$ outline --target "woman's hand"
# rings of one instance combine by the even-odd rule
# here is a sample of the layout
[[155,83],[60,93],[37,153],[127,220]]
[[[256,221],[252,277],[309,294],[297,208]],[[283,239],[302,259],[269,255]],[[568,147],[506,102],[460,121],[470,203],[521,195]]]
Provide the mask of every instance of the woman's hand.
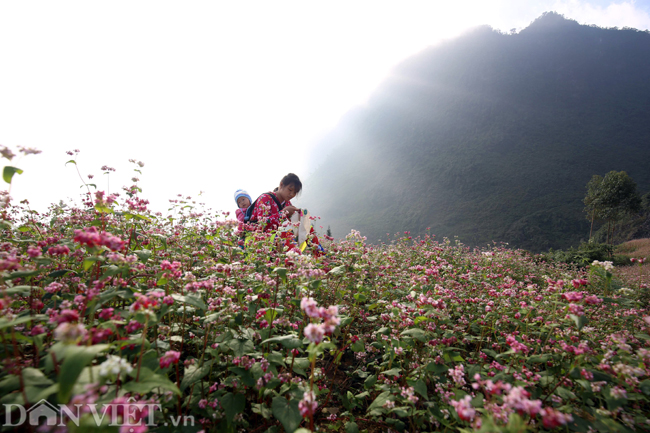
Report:
[[284,208],[283,211],[285,213],[286,217],[290,219],[292,217],[293,213],[300,210],[300,209],[292,205],[291,205]]

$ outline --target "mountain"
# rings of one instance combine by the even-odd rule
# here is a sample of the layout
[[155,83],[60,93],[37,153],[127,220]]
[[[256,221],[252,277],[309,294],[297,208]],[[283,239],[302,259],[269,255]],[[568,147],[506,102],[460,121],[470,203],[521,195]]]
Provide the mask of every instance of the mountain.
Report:
[[482,26],[460,37],[424,51],[400,64],[373,94],[367,105],[348,113],[319,146],[330,151],[305,184],[303,204],[323,219],[316,225],[330,226],[335,237],[342,237],[356,228],[371,241],[386,240],[386,234],[407,231],[418,235],[427,229],[440,238],[457,236],[464,244],[479,245],[496,241],[536,251],[573,246],[588,237],[589,229],[582,203],[588,181],[595,174],[605,175],[610,170],[626,170],[643,192],[650,190],[650,34],[632,29],[608,29],[582,25],[551,12],[543,15],[517,34],[507,34]]

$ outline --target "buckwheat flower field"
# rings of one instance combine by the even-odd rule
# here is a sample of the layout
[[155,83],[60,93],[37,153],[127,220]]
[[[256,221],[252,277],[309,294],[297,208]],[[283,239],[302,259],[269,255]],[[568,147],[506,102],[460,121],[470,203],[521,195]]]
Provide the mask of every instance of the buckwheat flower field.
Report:
[[[650,431],[650,312],[636,289],[620,291],[607,262],[580,269],[546,262],[526,252],[499,247],[476,249],[430,235],[413,239],[406,233],[385,244],[371,245],[355,230],[341,241],[325,240],[326,255],[301,254],[280,248],[270,234],[256,233],[242,249],[234,220],[177,202],[168,217],[151,213],[136,184],[117,196],[89,190],[81,207],[52,205],[47,213],[37,213],[20,204],[5,204],[0,225],[0,335],[2,431],[229,432],[386,432]],[[63,409],[55,424],[29,425],[32,407],[46,404]]]

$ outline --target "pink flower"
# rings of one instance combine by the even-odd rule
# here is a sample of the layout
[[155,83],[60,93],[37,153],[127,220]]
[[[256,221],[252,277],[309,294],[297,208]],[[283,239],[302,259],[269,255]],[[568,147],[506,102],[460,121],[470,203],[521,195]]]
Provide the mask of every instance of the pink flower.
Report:
[[180,356],[180,352],[170,350],[165,353],[159,360],[160,368],[163,369],[168,367],[172,364],[176,364],[179,362]]
[[320,318],[320,312],[317,306],[316,301],[312,298],[304,297],[301,301],[301,309],[306,313],[308,317],[313,318]]
[[565,299],[570,302],[576,302],[580,301],[583,297],[582,293],[576,292],[566,292],[561,295],[562,298]]
[[321,342],[325,333],[324,328],[320,325],[310,324],[305,327],[304,332],[305,337],[311,342],[317,344]]
[[0,271],[5,270],[11,270],[18,269],[20,266],[19,261],[15,255],[11,255],[11,256],[6,257],[6,259],[0,259]]
[[114,312],[114,308],[105,308],[100,312],[99,317],[102,319],[107,320],[111,318],[113,316]]
[[59,291],[64,287],[63,284],[56,282],[52,282],[47,286],[45,288],[45,292],[53,294]]
[[113,251],[118,251],[122,249],[125,243],[123,240],[118,237],[106,232],[99,233],[96,227],[92,226],[93,227],[88,227],[81,230],[78,229],[74,231],[75,235],[73,239],[75,242],[92,247],[105,246]]
[[454,408],[458,414],[460,419],[466,421],[472,421],[476,415],[476,411],[471,405],[471,396],[467,394],[464,398],[458,401],[451,400],[450,403]]
[[575,304],[576,303],[572,303],[569,305],[569,309],[568,309],[570,313],[579,316],[583,316],[584,314],[584,309],[583,305]]
[[42,255],[42,251],[40,247],[30,246],[29,246],[27,250],[27,254],[32,258],[38,257]]
[[466,384],[466,382],[464,378],[464,366],[461,364],[456,366],[453,370],[449,370],[449,376],[452,378],[456,385],[460,387]]
[[548,429],[558,427],[567,423],[568,422],[574,420],[570,414],[565,414],[556,410],[552,408],[545,408],[540,411],[544,427]]
[[79,313],[76,311],[68,309],[65,309],[61,311],[61,313],[57,316],[56,316],[55,320],[58,324],[72,322],[78,322],[79,318]]
[[97,228],[93,226],[94,227],[89,227],[82,230],[78,229],[74,231],[74,236],[73,240],[81,244],[82,245],[86,245],[90,247],[98,246],[100,242],[100,237]]
[[125,242],[117,236],[112,235],[108,233],[102,233],[100,236],[100,243],[108,248],[113,251],[117,251],[121,250],[124,246]]
[[590,305],[595,305],[599,304],[603,302],[603,300],[599,298],[595,295],[590,295],[586,297],[584,303]]
[[50,247],[47,251],[49,254],[54,255],[68,255],[70,251],[69,247],[65,245],[57,245]]
[[303,399],[299,403],[299,409],[300,413],[304,418],[313,416],[318,406],[314,392],[308,391],[304,393]]
[[530,349],[525,345],[521,342],[517,341],[515,337],[511,335],[510,335],[506,337],[506,343],[511,347],[514,352],[519,353],[528,353]]

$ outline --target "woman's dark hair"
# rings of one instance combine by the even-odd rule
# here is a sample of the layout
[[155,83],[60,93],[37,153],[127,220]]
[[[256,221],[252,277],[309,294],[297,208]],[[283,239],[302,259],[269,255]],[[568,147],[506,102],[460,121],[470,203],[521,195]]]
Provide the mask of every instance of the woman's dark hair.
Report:
[[288,174],[282,178],[281,182],[284,186],[293,185],[295,189],[296,194],[300,192],[302,188],[302,184],[299,178],[296,174],[292,173]]

